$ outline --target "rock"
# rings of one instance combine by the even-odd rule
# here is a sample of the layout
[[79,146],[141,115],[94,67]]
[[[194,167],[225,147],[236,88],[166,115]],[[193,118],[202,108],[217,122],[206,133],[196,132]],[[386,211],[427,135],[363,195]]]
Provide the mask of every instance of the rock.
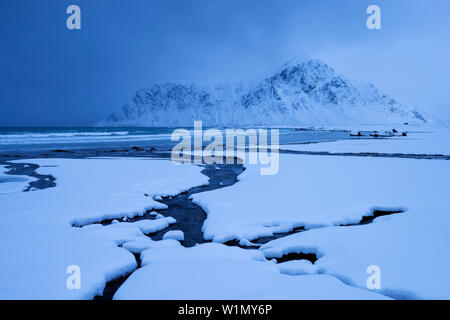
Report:
[[53,152],[58,153],[73,153],[71,151],[60,149],[56,149],[54,150],[53,151]]
[[390,131],[386,131],[382,133],[378,132],[379,131],[374,131],[374,132],[370,134],[370,136],[375,137],[390,137],[394,136],[394,133]]

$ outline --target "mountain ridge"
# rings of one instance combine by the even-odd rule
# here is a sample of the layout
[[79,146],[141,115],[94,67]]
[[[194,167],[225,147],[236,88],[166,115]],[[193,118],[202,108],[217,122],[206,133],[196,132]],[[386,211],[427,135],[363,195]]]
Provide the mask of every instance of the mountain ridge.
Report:
[[195,120],[202,120],[205,126],[299,126],[361,124],[391,124],[408,122],[422,124],[427,122],[420,113],[398,102],[389,96],[381,92],[371,83],[351,81],[320,60],[308,58],[294,58],[268,76],[258,81],[233,83],[210,86],[201,86],[191,83],[168,82],[160,84],[154,84],[147,88],[138,90],[130,102],[123,106],[120,111],[109,115],[106,119],[96,125],[101,126],[132,127],[149,126],[192,126]]

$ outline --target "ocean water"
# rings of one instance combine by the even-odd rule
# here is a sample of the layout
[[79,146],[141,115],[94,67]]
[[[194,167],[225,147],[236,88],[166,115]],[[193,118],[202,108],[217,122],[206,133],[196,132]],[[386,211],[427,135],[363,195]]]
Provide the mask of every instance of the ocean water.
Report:
[[[130,147],[135,146],[148,148],[153,147],[159,150],[170,150],[177,142],[171,140],[171,135],[175,128],[160,127],[150,128],[114,128],[82,127],[61,128],[51,127],[33,127],[29,128],[23,127],[18,128],[10,127],[0,127],[0,152],[6,153],[18,151],[22,152],[61,149],[67,150],[93,148],[111,148]],[[303,143],[347,139],[351,138],[349,132],[343,131],[309,130],[304,130],[288,128],[283,128],[279,130],[280,144]],[[194,128],[184,128],[192,131]],[[208,145],[208,140],[203,143]],[[220,129],[224,132],[225,129]]]

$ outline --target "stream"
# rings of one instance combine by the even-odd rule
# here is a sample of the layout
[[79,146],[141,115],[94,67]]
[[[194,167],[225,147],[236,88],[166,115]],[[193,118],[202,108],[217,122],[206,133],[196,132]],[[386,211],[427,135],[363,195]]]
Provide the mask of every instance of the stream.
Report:
[[[183,246],[188,247],[207,242],[203,237],[202,227],[207,215],[204,210],[190,199],[193,194],[220,189],[233,185],[238,181],[238,177],[245,169],[243,164],[223,165],[216,164],[208,165],[204,164],[202,172],[210,179],[207,185],[194,187],[174,196],[163,197],[158,201],[167,205],[167,209],[148,210],[144,215],[126,220],[132,222],[144,219],[156,219],[150,211],[155,211],[166,217],[174,217],[177,222],[167,228],[148,235],[154,240],[161,240],[163,235],[170,230],[181,230],[184,234]],[[36,178],[25,191],[30,191],[34,189],[43,189],[55,186],[55,178],[49,175],[40,175],[35,170],[40,167],[31,163],[14,163],[0,159],[0,163],[8,165],[8,174],[17,175],[26,175]],[[125,150],[103,151],[95,150],[95,156],[115,153],[115,156],[140,156],[158,158],[169,158],[168,154],[156,152],[154,150],[136,149],[131,148]],[[94,300],[111,300],[118,289],[130,275],[129,273],[107,283],[102,296],[96,296]],[[361,225],[371,223],[376,217],[404,212],[400,210],[374,210],[369,216],[363,216],[359,223],[341,226],[344,227]],[[278,262],[305,259],[313,263],[319,258],[313,253],[292,253],[276,259]],[[269,237],[262,237],[251,242],[261,244],[299,232],[308,231],[304,228],[300,227],[288,232],[275,234]],[[91,150],[88,155],[76,154],[60,151],[54,151],[59,157],[76,158],[83,158],[93,155]],[[252,246],[248,247],[240,245],[236,239],[225,243],[225,245],[236,246],[249,250],[256,250],[259,248]],[[140,267],[140,255],[134,254],[139,267]],[[110,224],[112,219],[99,222],[105,225]],[[43,157],[55,157],[55,154],[47,154]],[[300,152],[287,152],[285,153],[304,154]]]
[[[210,242],[203,238],[202,226],[207,216],[204,210],[190,199],[190,196],[197,193],[215,190],[234,185],[238,181],[237,177],[246,169],[241,165],[237,164],[233,165],[203,165],[202,173],[208,176],[209,180],[209,185],[194,187],[186,191],[173,196],[165,197],[158,201],[167,205],[168,209],[156,209],[150,210],[143,215],[133,218],[127,220],[127,222],[133,222],[145,219],[155,219],[154,215],[150,215],[150,211],[155,211],[167,217],[169,216],[174,218],[178,221],[169,227],[149,235],[154,240],[162,240],[162,236],[169,230],[181,230],[184,234],[184,241],[181,242],[184,247],[191,247],[201,243]],[[102,296],[96,296],[94,300],[111,300],[115,293],[131,274],[120,277],[107,283]],[[276,259],[277,263],[304,259],[314,263],[319,259],[315,253],[291,253]],[[371,223],[376,217],[404,212],[401,210],[374,210],[371,215],[362,217],[359,223],[344,225],[342,227],[361,225]],[[280,233],[276,233],[270,237],[264,237],[254,240],[253,243],[257,244],[261,244],[299,232],[308,231],[304,227],[299,227],[290,232]],[[223,244],[230,246],[237,246],[249,250],[256,250],[259,248],[254,246],[241,246],[237,240],[232,240]],[[141,264],[139,254],[134,254],[139,269]],[[113,221],[111,219],[100,222],[105,225],[109,224]]]

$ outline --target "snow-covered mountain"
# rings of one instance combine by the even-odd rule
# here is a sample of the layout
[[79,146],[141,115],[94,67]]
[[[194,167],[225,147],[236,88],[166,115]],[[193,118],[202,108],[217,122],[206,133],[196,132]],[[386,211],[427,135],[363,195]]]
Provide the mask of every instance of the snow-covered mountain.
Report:
[[192,126],[195,120],[202,120],[204,126],[281,126],[375,124],[396,124],[405,122],[421,124],[426,121],[421,114],[401,104],[394,99],[380,92],[372,83],[358,83],[347,79],[325,63],[316,59],[293,59],[269,76],[259,81],[250,84],[246,83],[229,84],[206,87],[190,84],[171,83],[155,84],[145,89],[139,90],[131,101],[118,112],[110,115],[98,126]]

